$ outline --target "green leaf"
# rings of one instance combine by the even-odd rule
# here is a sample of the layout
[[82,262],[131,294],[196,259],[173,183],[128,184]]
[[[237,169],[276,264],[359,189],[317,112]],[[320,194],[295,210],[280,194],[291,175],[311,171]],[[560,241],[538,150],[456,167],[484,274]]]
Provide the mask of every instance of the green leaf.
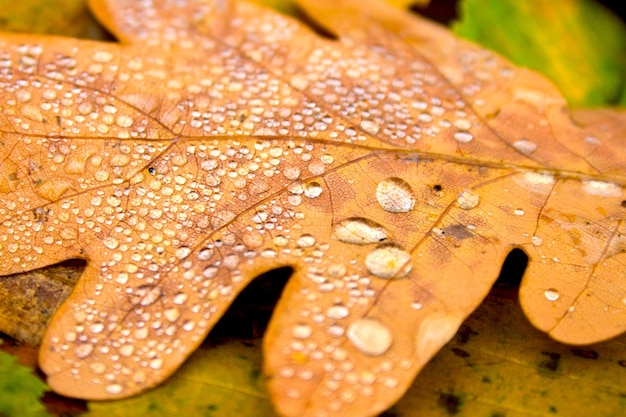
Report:
[[45,391],[47,391],[47,387],[38,377],[33,374],[31,369],[17,363],[15,357],[0,350],[0,416],[5,417],[44,417],[49,416],[44,406],[39,400]]
[[504,55],[517,64],[537,70],[552,79],[573,106],[598,106],[618,103],[626,81],[626,26],[616,17],[593,0],[565,0],[554,2],[547,2],[539,0],[462,0],[460,6],[462,19],[454,25],[453,29],[459,35],[475,41]]
[[89,402],[89,411],[80,417],[136,417],[145,416],[156,417],[185,416],[204,416],[208,417],[233,416],[265,417],[274,415],[264,385],[261,369],[261,359],[260,340],[248,341],[229,341],[207,349],[199,348],[166,383],[140,396],[112,402]]

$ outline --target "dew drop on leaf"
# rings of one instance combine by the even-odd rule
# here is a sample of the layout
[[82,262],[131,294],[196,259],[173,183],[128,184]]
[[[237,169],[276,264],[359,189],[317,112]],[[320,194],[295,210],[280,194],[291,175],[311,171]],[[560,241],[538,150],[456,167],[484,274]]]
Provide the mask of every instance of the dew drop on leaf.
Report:
[[402,213],[410,211],[414,206],[416,200],[416,196],[410,185],[403,179],[395,177],[389,177],[378,184],[376,192],[376,196],[377,200],[383,209],[389,212],[396,213]]
[[520,152],[526,155],[529,155],[534,152],[537,148],[537,144],[527,139],[521,139],[513,143],[514,148]]
[[379,356],[383,354],[388,350],[392,343],[393,338],[390,330],[383,324],[377,320],[369,318],[363,318],[352,323],[349,327],[347,333],[348,340],[360,351],[365,354],[371,356]]
[[317,197],[322,193],[323,189],[321,185],[319,183],[315,182],[310,182],[304,186],[304,194],[306,197],[313,198]]
[[544,295],[548,301],[557,301],[560,297],[560,296],[559,292],[555,289],[552,288],[547,290],[544,293]]
[[341,242],[362,245],[381,242],[388,239],[387,233],[381,225],[373,221],[364,218],[356,217],[343,220],[334,226],[334,237]]
[[379,246],[367,255],[365,262],[366,267],[371,274],[383,279],[398,278],[405,276],[411,269],[410,261],[412,256],[407,252],[397,246],[388,244]]
[[457,200],[457,204],[461,209],[468,210],[475,208],[479,204],[480,198],[477,194],[470,190],[465,190],[458,196]]

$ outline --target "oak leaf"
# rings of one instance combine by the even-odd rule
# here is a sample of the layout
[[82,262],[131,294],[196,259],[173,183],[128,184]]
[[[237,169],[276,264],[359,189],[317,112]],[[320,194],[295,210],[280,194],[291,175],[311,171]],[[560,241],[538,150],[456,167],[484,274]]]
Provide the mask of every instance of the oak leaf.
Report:
[[371,415],[386,409],[405,391],[413,378],[484,298],[511,248],[522,247],[530,259],[520,298],[532,322],[558,340],[577,344],[606,339],[624,332],[624,271],[625,165],[622,115],[597,122],[598,113],[582,114],[584,129],[573,122],[562,97],[548,81],[468,42],[458,40],[442,28],[375,1],[300,1],[306,11],[339,36],[337,40],[323,38],[296,21],[243,2],[138,2],[127,0],[94,0],[91,9],[122,43],[113,44],[23,35],[3,35],[0,39],[1,125],[0,158],[0,254],[3,274],[22,272],[71,258],[84,258],[88,265],[76,288],[51,321],[40,350],[40,364],[55,392],[87,399],[123,398],[160,384],[191,354],[238,293],[258,274],[285,265],[294,269],[265,337],[265,371],[277,411],[285,415]]

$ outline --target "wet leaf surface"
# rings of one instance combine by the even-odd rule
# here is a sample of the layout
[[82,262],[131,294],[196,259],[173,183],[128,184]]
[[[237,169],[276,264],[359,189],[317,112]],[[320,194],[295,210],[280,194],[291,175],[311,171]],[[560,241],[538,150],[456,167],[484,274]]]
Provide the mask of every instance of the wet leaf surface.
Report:
[[[40,350],[40,364],[52,389],[64,395],[89,399],[124,398],[160,384],[191,355],[239,292],[258,274],[286,265],[294,270],[264,338],[264,370],[273,404],[283,415],[373,415],[389,407],[404,393],[418,372],[449,339],[488,293],[508,252],[518,246],[530,257],[520,299],[532,323],[562,342],[581,344],[607,339],[624,332],[624,185],[626,162],[620,119],[613,114],[585,113],[583,122],[574,123],[560,94],[538,74],[517,68],[492,53],[453,37],[444,29],[377,2],[302,2],[305,9],[338,39],[323,38],[296,21],[246,3],[146,4],[122,0],[91,4],[98,17],[122,42],[117,44],[10,34],[0,38],[2,98],[0,188],[0,252],[3,275],[25,271],[73,258],[86,259],[87,266],[73,293],[53,317]],[[437,404],[459,411],[465,400],[446,390]],[[542,360],[556,370],[561,357],[549,351]],[[469,353],[458,346],[457,357]]]

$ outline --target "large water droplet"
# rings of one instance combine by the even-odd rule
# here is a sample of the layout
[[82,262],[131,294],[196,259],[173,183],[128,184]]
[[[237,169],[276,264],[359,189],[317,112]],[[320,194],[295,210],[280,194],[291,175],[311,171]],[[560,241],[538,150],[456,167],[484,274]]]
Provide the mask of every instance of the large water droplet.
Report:
[[364,318],[356,321],[350,325],[347,332],[347,336],[350,341],[358,350],[367,355],[372,356],[379,356],[385,353],[391,346],[393,338],[391,332],[386,325],[377,320],[369,318]]
[[388,244],[379,246],[367,255],[365,260],[365,264],[369,272],[377,277],[387,279],[404,277],[411,269],[411,255],[407,252],[397,246]]
[[407,182],[400,178],[394,177],[389,177],[378,184],[376,192],[376,198],[383,209],[389,212],[398,213],[408,212],[413,208],[416,200],[415,194],[411,187]]
[[551,288],[547,290],[544,293],[545,296],[548,301],[557,301],[560,297],[558,290]]
[[537,144],[534,142],[527,139],[521,139],[513,143],[514,148],[520,152],[526,155],[529,155],[534,152],[537,148]]
[[342,242],[360,245],[382,242],[388,239],[387,233],[381,225],[373,221],[364,218],[354,217],[343,220],[334,227],[334,238]]
[[465,210],[469,210],[474,208],[479,205],[480,198],[477,194],[469,190],[465,190],[459,195],[457,199],[457,203],[460,208]]

